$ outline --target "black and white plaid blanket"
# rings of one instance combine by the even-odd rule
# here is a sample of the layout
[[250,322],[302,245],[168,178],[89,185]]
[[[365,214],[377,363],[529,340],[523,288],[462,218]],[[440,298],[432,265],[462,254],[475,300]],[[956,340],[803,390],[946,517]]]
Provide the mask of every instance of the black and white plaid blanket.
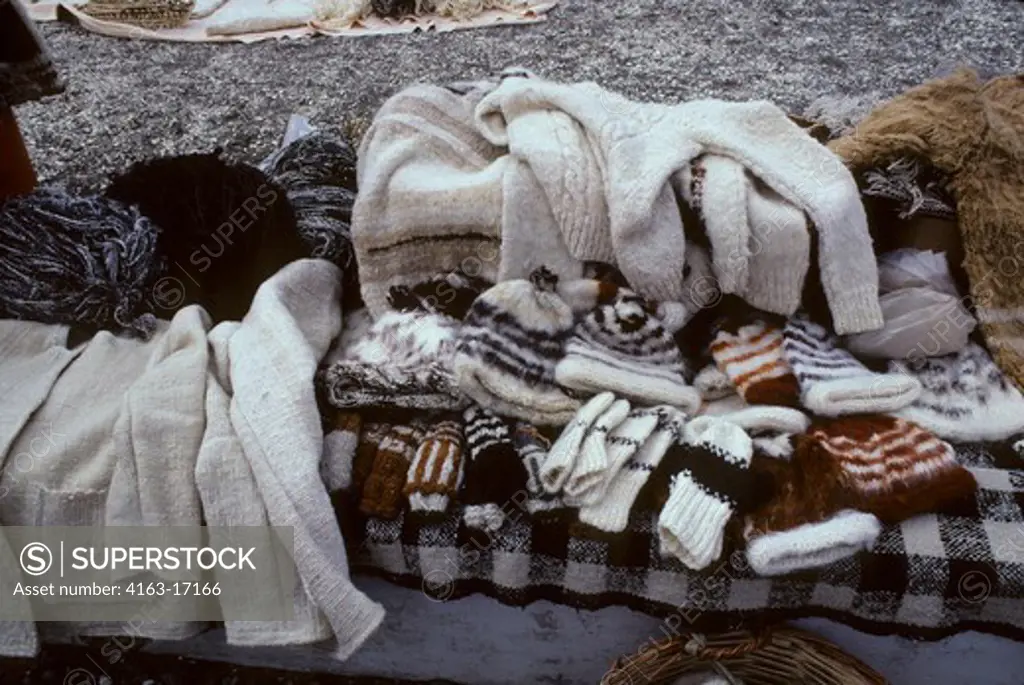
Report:
[[460,525],[457,511],[442,522],[427,524],[404,518],[393,521],[359,519],[351,508],[339,503],[339,517],[351,548],[353,571],[384,576],[397,584],[414,587],[442,600],[480,592],[508,604],[521,606],[542,599],[590,610],[618,604],[663,618],[666,632],[718,631],[808,616],[828,617],[864,631],[934,639],[965,630],[978,630],[1024,641],[1024,457],[1009,443],[1002,445],[968,445],[957,448],[961,462],[974,472],[980,487],[975,497],[952,510],[921,516],[886,529],[873,550],[818,571],[771,579],[755,577],[740,552],[724,555],[717,565],[700,574],[688,570],[676,560],[660,558],[654,514],[635,516],[626,534],[597,538],[575,523],[535,523],[513,506],[504,508],[510,519],[494,538],[474,536]]

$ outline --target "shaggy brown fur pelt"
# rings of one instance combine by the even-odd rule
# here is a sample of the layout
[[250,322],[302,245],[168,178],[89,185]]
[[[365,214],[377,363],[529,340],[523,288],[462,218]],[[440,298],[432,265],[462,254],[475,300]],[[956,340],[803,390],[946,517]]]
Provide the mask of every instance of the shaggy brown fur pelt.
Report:
[[856,174],[902,158],[922,160],[948,179],[948,188],[956,201],[957,215],[965,255],[964,266],[970,281],[970,292],[985,341],[998,365],[1020,386],[1024,388],[1024,74],[994,78],[985,82],[973,71],[963,69],[948,77],[926,83],[875,108],[851,133],[828,144]]
[[295,216],[284,191],[255,167],[222,161],[219,149],[210,154],[195,154],[154,159],[135,164],[128,171],[112,180],[105,192],[108,197],[136,207],[160,229],[156,251],[166,259],[167,271],[155,299],[165,311],[157,313],[162,318],[170,318],[174,311],[190,304],[201,304],[214,321],[239,320],[245,315],[260,284],[286,264],[308,254],[297,232]]

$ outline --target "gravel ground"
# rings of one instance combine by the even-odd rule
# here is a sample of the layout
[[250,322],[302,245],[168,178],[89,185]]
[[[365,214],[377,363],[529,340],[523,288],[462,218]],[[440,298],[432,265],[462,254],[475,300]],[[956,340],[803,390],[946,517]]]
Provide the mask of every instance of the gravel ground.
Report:
[[144,42],[104,37],[50,22],[42,29],[69,84],[65,95],[22,107],[18,113],[41,178],[84,190],[101,186],[107,175],[144,156],[208,150],[219,144],[234,158],[256,161],[273,148],[291,112],[300,112],[320,126],[338,125],[347,116],[370,116],[388,95],[415,80],[439,81],[487,76],[513,64],[524,65],[550,77],[566,80],[594,80],[642,100],[674,101],[703,97],[735,99],[766,98],[797,112],[820,96],[854,98],[863,103],[877,101],[965,62],[987,72],[1024,71],[1024,3],[1017,0],[954,0],[884,4],[866,0],[563,0],[545,24],[432,34],[219,45]]

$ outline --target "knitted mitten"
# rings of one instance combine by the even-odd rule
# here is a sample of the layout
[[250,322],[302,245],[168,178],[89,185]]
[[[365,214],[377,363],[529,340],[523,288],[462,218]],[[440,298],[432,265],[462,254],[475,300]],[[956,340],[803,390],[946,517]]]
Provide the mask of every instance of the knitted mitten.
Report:
[[363,488],[360,511],[369,516],[391,520],[396,518],[402,509],[402,493],[409,467],[423,438],[424,433],[423,428],[417,425],[396,425],[384,436],[376,453],[372,470]]
[[802,404],[809,410],[822,416],[836,416],[859,413],[885,413],[895,411],[911,403],[920,395],[922,383],[906,374],[879,374],[868,369],[846,350],[836,346],[832,335],[823,327],[800,315],[788,320],[784,333],[784,352],[786,360],[793,369],[799,384]]
[[408,472],[404,492],[409,499],[410,512],[427,515],[439,515],[444,513],[461,485],[463,473],[463,439],[461,422],[445,419],[435,424],[426,431],[424,439],[419,446]]
[[680,439],[686,418],[683,413],[669,407],[661,407],[655,414],[657,421],[655,429],[610,477],[601,494],[600,498],[581,507],[579,511],[579,521],[609,533],[623,532],[627,527],[630,513],[649,477],[658,467],[669,448]]
[[773,496],[744,519],[743,536],[747,543],[746,558],[752,569],[759,575],[771,576],[826,566],[872,546],[881,531],[881,523],[874,515],[850,509],[841,509],[833,497],[834,489],[820,487],[824,483],[834,481],[840,477],[833,462],[815,460],[793,463],[755,455],[751,465],[751,472],[761,481],[765,476],[773,481]]
[[567,507],[560,494],[551,494],[546,491],[541,482],[540,471],[552,443],[533,425],[523,422],[518,422],[515,428],[514,443],[527,475],[525,508],[530,515],[544,515],[561,510]]
[[392,425],[376,422],[364,422],[359,436],[359,440],[354,454],[351,479],[351,490],[357,498],[361,498],[365,484],[373,470],[376,454],[382,440],[391,431]]
[[592,490],[597,488],[606,475],[611,462],[606,445],[610,432],[621,424],[630,413],[630,405],[628,401],[620,399],[614,402],[608,410],[601,414],[588,431],[581,445],[579,454],[574,463],[572,471],[564,485],[564,492],[567,501],[573,504],[582,503]]
[[481,407],[474,405],[464,412],[464,433],[469,460],[466,466],[463,500],[466,505],[463,512],[463,521],[468,528],[484,530],[493,533],[500,529],[505,520],[505,508],[516,504],[515,497],[526,488],[527,474],[513,442],[509,424],[502,418]]
[[749,466],[753,451],[751,439],[739,427],[715,417],[700,417],[688,422],[683,431],[687,454],[681,471],[674,476],[668,500],[658,517],[658,530],[662,555],[676,557],[693,570],[704,569],[720,556],[723,548],[726,525],[738,507],[744,506],[749,498],[750,482]]
[[605,411],[609,409],[617,400],[611,391],[594,396],[579,410],[571,421],[564,429],[549,451],[540,472],[541,482],[547,492],[554,494],[560,493],[564,484],[572,472],[586,436],[591,427]]
[[969,343],[961,352],[952,355],[922,359],[913,363],[897,361],[890,362],[890,372],[904,374],[919,380],[923,388],[921,395],[912,403],[898,411],[895,415],[916,423],[942,438],[959,442],[1002,441],[1024,431],[1024,396],[995,364],[989,354],[976,343]]
[[763,321],[750,323],[737,326],[728,324],[718,331],[711,346],[712,356],[718,368],[726,374],[743,398],[750,404],[764,404],[797,407],[799,403],[797,382],[792,370],[783,357],[783,341],[782,330]]
[[[582,505],[595,504],[603,500],[610,484],[618,473],[655,431],[666,412],[676,413],[675,409],[667,405],[662,405],[658,407],[634,409],[607,434],[604,443],[606,466],[600,474],[600,478],[588,489],[578,494],[574,494],[567,483],[566,492],[573,496],[573,501]],[[584,443],[584,451],[588,446],[589,434]]]
[[838,482],[843,492],[843,501],[851,508],[873,514],[886,523],[896,523],[919,514],[940,510],[943,506],[968,496],[976,490],[977,484],[972,474],[957,463],[953,447],[916,425],[894,417],[875,415],[864,415],[816,422],[805,435],[798,438],[796,450],[802,464],[811,461],[833,461],[841,474]]
[[347,489],[352,485],[353,475],[353,464],[360,437],[362,421],[359,413],[349,412],[336,412],[333,421],[333,428],[324,438],[324,446],[320,465],[321,475],[329,492]]

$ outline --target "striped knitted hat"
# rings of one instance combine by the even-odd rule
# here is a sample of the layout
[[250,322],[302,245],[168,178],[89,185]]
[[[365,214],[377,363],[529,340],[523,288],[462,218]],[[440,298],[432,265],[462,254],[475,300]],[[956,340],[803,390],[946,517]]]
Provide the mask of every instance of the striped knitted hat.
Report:
[[475,301],[467,314],[457,342],[454,367],[460,389],[480,405],[498,414],[531,422],[538,425],[564,425],[571,421],[581,403],[564,392],[555,384],[555,367],[563,355],[565,342],[573,326],[573,310],[556,292],[557,278],[544,267],[533,272],[529,280],[521,279],[502,282],[486,291]]
[[594,394],[609,390],[631,401],[647,405],[668,404],[692,413],[700,406],[700,394],[686,383],[687,368],[675,340],[657,317],[655,307],[632,291],[609,284],[602,284],[597,306],[580,319],[566,345],[566,356],[558,364],[555,371],[556,382],[565,387]]
[[798,462],[832,461],[837,465],[840,472],[839,485],[843,492],[841,499],[849,508],[873,514],[886,523],[895,523],[922,513],[932,512],[973,492],[977,486],[973,476],[957,462],[953,447],[915,424],[894,417],[875,415],[864,415],[821,421],[813,425],[806,435],[798,437],[795,458]]
[[802,404],[809,410],[822,416],[839,416],[849,414],[895,411],[913,402],[921,393],[921,383],[910,375],[896,373],[882,374],[871,371],[862,364],[848,351],[836,345],[834,337],[823,327],[800,315],[790,319],[785,326],[783,348],[786,361],[792,367],[799,384]]

